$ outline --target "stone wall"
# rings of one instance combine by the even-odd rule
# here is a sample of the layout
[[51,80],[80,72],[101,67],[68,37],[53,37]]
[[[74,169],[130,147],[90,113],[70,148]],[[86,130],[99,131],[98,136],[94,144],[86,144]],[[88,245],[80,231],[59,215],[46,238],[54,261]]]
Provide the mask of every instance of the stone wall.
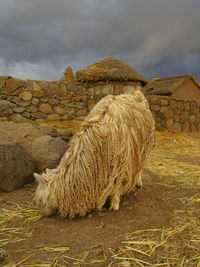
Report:
[[14,121],[21,121],[34,120],[40,122],[47,121],[68,120],[76,118],[74,117],[86,116],[91,109],[96,104],[97,100],[94,90],[89,90],[80,84],[76,83],[70,83],[66,81],[43,81],[23,80],[17,79],[7,76],[0,76],[0,119],[6,119]]
[[39,122],[50,121],[70,120],[79,117],[85,117],[98,101],[107,95],[112,94],[120,94],[124,92],[123,90],[128,90],[139,87],[140,83],[135,82],[135,83],[100,82],[93,84],[82,85],[81,83],[76,82],[72,72],[70,70],[68,77],[64,77],[59,81],[44,81],[22,80],[10,77],[11,76],[0,76],[0,120],[9,120],[21,122],[32,120]]
[[[21,122],[32,121],[40,122],[49,121],[70,120],[79,117],[85,117],[97,102],[105,96],[111,94],[119,94],[123,93],[126,87],[133,86],[133,84],[111,83],[106,83],[100,82],[96,84],[88,84],[84,86],[73,79],[63,79],[59,81],[44,81],[22,80],[13,78],[9,76],[0,76],[0,120],[9,120]],[[155,117],[157,127],[165,127],[169,129],[180,131],[190,131],[195,132],[200,131],[200,102],[191,100],[186,100],[162,96],[148,95],[147,98],[150,104],[150,107]]]
[[155,118],[157,127],[164,127],[171,130],[189,132],[200,132],[200,102],[192,100],[187,100],[163,96],[148,95],[147,98],[149,102],[151,110]]

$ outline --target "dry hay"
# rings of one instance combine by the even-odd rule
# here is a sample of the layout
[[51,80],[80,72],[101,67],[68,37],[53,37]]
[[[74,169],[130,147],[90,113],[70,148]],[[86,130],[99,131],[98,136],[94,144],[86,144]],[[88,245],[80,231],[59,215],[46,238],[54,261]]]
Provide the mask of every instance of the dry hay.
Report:
[[[143,229],[124,235],[123,247],[119,248],[118,253],[113,253],[113,259],[118,261],[119,266],[186,266],[190,267],[195,266],[200,266],[200,222],[199,218],[200,206],[200,193],[189,198],[187,196],[180,198],[184,208],[180,210],[176,210],[171,221],[170,227],[157,229]],[[200,189],[200,164],[192,164],[192,159],[197,158],[200,160],[200,142],[199,138],[194,138],[181,134],[166,131],[161,133],[156,132],[156,144],[155,148],[151,153],[146,169],[155,172],[160,179],[158,180],[163,186],[172,188],[178,186]],[[187,162],[178,160],[184,154],[188,156]],[[165,178],[173,177],[169,180]]]
[[[182,133],[176,133],[165,131],[160,133],[156,131],[156,140],[155,149],[151,153],[149,160],[145,168],[152,171],[158,175],[161,179],[162,184],[173,187],[183,185],[181,186],[195,187],[200,186],[200,139],[198,138],[190,137]],[[199,159],[198,164],[194,164],[195,159]],[[183,160],[183,156],[187,155],[187,160]],[[172,177],[170,180],[165,177]],[[161,178],[164,177],[164,179]]]
[[[0,217],[0,243],[2,247],[7,245],[11,243],[16,243],[30,237],[33,233],[33,228],[31,227],[32,223],[38,220],[43,216],[40,210],[34,206],[32,202],[28,204],[30,205],[25,206],[21,206],[16,203],[6,201],[6,204],[9,204],[11,208],[10,209],[6,208],[2,208],[1,210]],[[9,225],[14,222],[19,226],[14,227]],[[1,247],[0,250],[1,252]]]
[[187,210],[177,210],[174,215],[175,225],[167,228],[151,229],[144,229],[138,230],[132,233],[129,233],[124,236],[123,246],[119,248],[118,253],[113,253],[113,259],[118,261],[122,266],[185,266],[189,267],[196,266],[200,266],[200,234],[199,207],[200,199],[196,198],[188,199],[187,200]]

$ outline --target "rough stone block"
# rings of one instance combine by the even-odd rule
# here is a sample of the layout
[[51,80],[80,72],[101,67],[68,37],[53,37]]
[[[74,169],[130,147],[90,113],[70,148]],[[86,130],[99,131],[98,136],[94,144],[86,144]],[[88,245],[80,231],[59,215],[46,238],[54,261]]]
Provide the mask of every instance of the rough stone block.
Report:
[[17,107],[13,108],[13,111],[16,113],[21,113],[25,111],[25,108],[23,107]]
[[14,90],[20,87],[24,87],[25,86],[25,82],[23,80],[19,79],[11,78],[13,79],[7,79],[6,82],[6,88],[9,89]]
[[45,114],[52,114],[53,111],[51,106],[48,104],[43,103],[43,105],[42,103],[39,107],[39,111]]
[[31,155],[35,163],[36,171],[39,172],[45,171],[47,167],[51,169],[56,167],[59,163],[61,158],[68,148],[69,147],[67,143],[60,138],[51,137],[50,135],[45,135],[40,137],[39,137],[34,140],[32,146]]
[[31,177],[34,170],[34,163],[32,159],[25,150],[20,144],[16,142],[12,143],[2,143],[1,141],[0,146],[0,174],[1,172],[0,179],[0,188],[3,190],[7,191],[11,191],[22,186],[26,183],[30,182]]
[[32,95],[31,92],[23,91],[25,92],[23,92],[19,94],[19,98],[20,98],[24,101],[30,101],[32,99]]
[[166,99],[162,99],[161,97],[160,101],[160,105],[163,106],[167,106],[168,104],[168,100]]
[[0,113],[8,109],[8,108],[12,108],[17,106],[16,105],[8,101],[4,100],[0,100]]
[[158,105],[151,105],[150,108],[152,111],[157,112],[160,110],[160,106]]
[[57,106],[54,107],[54,112],[62,116],[67,114],[67,110],[64,108]]
[[60,118],[59,114],[51,114],[47,116],[46,119],[48,121],[56,121],[60,120]]
[[32,114],[31,112],[31,117],[37,119],[42,119],[46,118],[46,115],[41,112],[33,112]]
[[170,108],[172,109],[176,109],[177,107],[177,102],[173,100],[171,100],[170,103]]

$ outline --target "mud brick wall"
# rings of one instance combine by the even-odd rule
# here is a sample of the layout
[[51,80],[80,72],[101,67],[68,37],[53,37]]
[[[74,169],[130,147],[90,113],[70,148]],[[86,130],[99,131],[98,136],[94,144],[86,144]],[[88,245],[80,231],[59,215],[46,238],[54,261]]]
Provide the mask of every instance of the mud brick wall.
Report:
[[170,130],[173,130],[181,132],[200,132],[200,102],[198,101],[188,100],[169,97],[163,96],[148,95],[147,98],[149,102],[150,108],[155,118],[157,128],[158,127],[164,127]]

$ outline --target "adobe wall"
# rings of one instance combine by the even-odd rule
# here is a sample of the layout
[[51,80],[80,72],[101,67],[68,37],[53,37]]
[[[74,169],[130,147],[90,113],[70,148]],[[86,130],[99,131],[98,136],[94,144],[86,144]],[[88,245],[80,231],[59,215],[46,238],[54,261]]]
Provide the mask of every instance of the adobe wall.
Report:
[[200,90],[196,84],[191,80],[188,80],[180,86],[175,89],[172,93],[172,97],[177,98],[183,98],[193,100],[199,100],[200,102]]
[[165,127],[170,130],[189,132],[200,132],[200,101],[188,100],[181,99],[170,97],[164,96],[148,95],[147,98],[149,102],[150,108],[155,118],[157,128],[158,127]]

